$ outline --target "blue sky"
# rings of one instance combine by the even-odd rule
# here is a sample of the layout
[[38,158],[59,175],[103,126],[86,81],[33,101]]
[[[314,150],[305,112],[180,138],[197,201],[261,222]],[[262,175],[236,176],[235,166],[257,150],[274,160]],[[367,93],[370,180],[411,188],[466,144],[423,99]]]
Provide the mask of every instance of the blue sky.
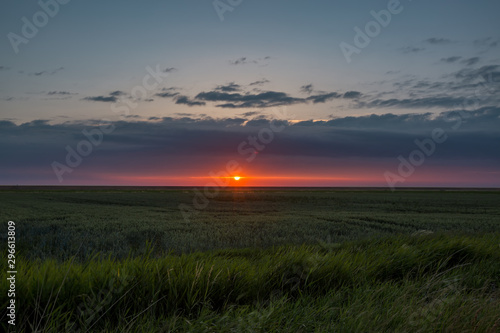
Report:
[[[74,126],[76,121],[82,129],[102,119],[134,123],[150,123],[166,117],[174,119],[188,117],[195,120],[252,119],[269,119],[277,107],[285,107],[293,124],[301,121],[361,118],[371,115],[429,114],[430,121],[443,113],[464,109],[471,112],[486,108],[494,113],[499,109],[498,78],[500,71],[500,39],[499,2],[483,0],[393,1],[262,1],[258,0],[220,1],[233,10],[224,12],[222,22],[212,1],[70,1],[64,5],[54,1],[41,1],[51,9],[56,2],[59,10],[28,42],[19,44],[17,54],[11,42],[12,33],[23,38],[23,16],[31,23],[43,7],[37,2],[8,0],[0,15],[0,86],[0,119],[16,126],[42,120],[46,126]],[[370,43],[347,61],[340,47],[342,42],[354,45],[355,27],[365,30],[365,25],[374,19],[371,12],[385,11],[391,4],[399,8],[399,14],[391,14],[391,21],[370,39]],[[169,73],[160,84],[139,98],[133,94],[134,87],[141,86],[149,66]],[[137,104],[125,120],[112,111],[112,105],[120,102]],[[64,142],[47,148],[53,156],[64,155]],[[3,178],[5,182],[22,181],[22,177],[10,175]],[[45,165],[38,159],[28,160],[25,165]],[[473,108],[463,104],[472,99],[475,103]],[[49,183],[53,181],[40,177],[38,182]],[[388,126],[379,130],[396,130]],[[393,151],[395,158],[402,151]]]

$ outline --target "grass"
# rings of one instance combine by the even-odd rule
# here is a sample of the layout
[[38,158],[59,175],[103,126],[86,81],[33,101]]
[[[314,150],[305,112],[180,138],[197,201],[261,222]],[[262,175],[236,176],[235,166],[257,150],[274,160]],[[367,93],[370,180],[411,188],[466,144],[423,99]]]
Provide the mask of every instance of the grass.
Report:
[[[499,234],[472,237],[437,235],[388,237],[327,247],[315,246],[280,247],[264,250],[226,250],[178,255],[151,256],[128,258],[123,260],[107,259],[90,260],[84,263],[52,260],[36,261],[20,259],[18,263],[19,317],[18,331],[34,331],[36,325],[42,331],[60,332],[79,328],[85,331],[158,331],[167,326],[167,331],[222,332],[238,328],[252,332],[324,331],[379,332],[401,331],[410,332],[447,330],[465,332],[497,332],[500,318],[500,269]],[[2,290],[7,288],[6,280],[2,278]],[[1,307],[8,305],[4,299]]]
[[[248,192],[243,195],[227,192],[189,223],[169,215],[170,209],[186,198],[176,192],[46,192],[0,193],[7,208],[1,214],[19,217],[17,235],[21,248],[15,264],[18,272],[16,283],[18,324],[15,332],[379,332],[500,332],[500,240],[498,192],[340,192],[328,191],[282,192]],[[7,307],[7,263],[3,260],[0,264],[0,307]],[[81,247],[76,237],[93,228],[109,231],[95,235],[96,240]],[[134,230],[142,245],[118,240]],[[155,231],[175,239],[168,242],[155,239]],[[106,222],[119,230],[114,236]],[[57,244],[66,237],[71,245]],[[10,329],[4,320],[1,324],[4,331]],[[203,236],[207,237],[220,236],[208,242]],[[147,236],[141,235],[142,230],[150,230]]]

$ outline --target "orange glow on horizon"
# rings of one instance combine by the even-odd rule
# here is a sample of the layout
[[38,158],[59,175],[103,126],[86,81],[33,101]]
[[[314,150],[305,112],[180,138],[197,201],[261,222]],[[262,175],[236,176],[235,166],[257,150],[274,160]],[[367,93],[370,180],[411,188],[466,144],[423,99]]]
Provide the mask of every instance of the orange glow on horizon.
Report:
[[[169,170],[148,170],[141,172],[133,170],[129,171],[99,173],[91,174],[92,180],[85,183],[94,185],[145,186],[211,187],[233,187],[237,188],[248,187],[389,187],[388,182],[384,175],[385,170],[393,170],[382,164],[378,165],[354,165],[347,167],[320,166],[307,169],[297,170],[294,165],[275,165],[263,166],[256,169],[224,170],[220,168],[211,168],[195,166],[183,169]],[[403,183],[397,184],[401,187],[455,187],[460,186],[467,187],[479,185],[490,188],[498,180],[493,178],[499,175],[493,170],[475,170],[473,174],[459,166],[452,170],[447,167],[430,167],[422,169]],[[468,181],[469,176],[477,177],[474,183]],[[205,170],[219,170],[214,172]]]
[[316,186],[321,185],[328,186],[337,186],[344,185],[377,182],[376,178],[368,176],[362,177],[336,176],[338,177],[324,176],[301,176],[303,175],[275,176],[270,175],[262,176],[258,175],[252,176],[242,176],[240,175],[215,177],[211,176],[175,176],[151,175],[149,176],[129,176],[113,177],[114,179],[131,180],[135,183],[137,182],[162,185],[168,185],[173,184],[179,186],[201,186],[205,185],[214,186],[233,186],[243,187],[250,186],[307,186],[308,182]]

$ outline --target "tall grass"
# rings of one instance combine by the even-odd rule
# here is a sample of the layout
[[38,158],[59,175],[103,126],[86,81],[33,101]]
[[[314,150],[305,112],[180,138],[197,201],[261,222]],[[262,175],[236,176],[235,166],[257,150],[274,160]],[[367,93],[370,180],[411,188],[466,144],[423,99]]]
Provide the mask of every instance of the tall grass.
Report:
[[[499,327],[500,301],[500,233],[487,235],[467,236],[432,235],[418,236],[394,236],[326,246],[283,246],[265,249],[220,250],[179,255],[158,253],[151,248],[143,256],[133,256],[120,260],[110,257],[97,256],[83,262],[73,261],[18,259],[17,266],[18,332],[72,332],[150,331],[237,332],[412,332],[445,331],[456,332],[497,332]],[[0,304],[2,309],[7,308],[6,279],[2,274]],[[5,272],[7,267],[2,261],[0,271]]]

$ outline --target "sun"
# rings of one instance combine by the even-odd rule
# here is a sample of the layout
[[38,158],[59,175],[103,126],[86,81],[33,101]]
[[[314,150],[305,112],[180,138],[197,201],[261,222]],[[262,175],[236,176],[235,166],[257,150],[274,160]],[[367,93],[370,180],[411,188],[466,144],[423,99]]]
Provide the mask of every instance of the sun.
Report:
[[235,179],[233,180],[239,181],[241,178],[242,177],[236,176],[232,177]]

